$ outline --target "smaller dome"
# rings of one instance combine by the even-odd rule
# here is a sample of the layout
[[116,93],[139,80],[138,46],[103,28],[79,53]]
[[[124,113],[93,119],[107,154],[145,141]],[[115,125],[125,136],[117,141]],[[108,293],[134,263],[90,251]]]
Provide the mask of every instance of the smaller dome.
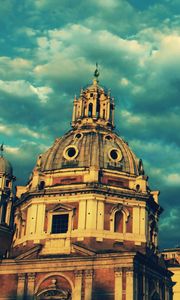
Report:
[[11,164],[10,163],[6,158],[2,157],[0,157],[0,173],[1,173],[12,176],[13,171],[12,168]]

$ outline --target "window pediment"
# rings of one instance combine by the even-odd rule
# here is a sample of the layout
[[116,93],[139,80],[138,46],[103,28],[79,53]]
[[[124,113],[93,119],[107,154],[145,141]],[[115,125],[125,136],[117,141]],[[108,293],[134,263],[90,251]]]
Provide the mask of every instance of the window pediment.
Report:
[[60,204],[58,205],[54,208],[49,211],[51,213],[69,212],[74,210],[76,208],[70,205],[62,204]]

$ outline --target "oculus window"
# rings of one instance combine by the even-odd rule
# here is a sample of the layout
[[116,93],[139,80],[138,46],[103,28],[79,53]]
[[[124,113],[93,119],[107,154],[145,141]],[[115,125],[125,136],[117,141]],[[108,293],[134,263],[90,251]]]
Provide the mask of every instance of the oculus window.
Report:
[[117,148],[113,148],[109,150],[108,155],[111,161],[118,162],[122,160],[123,156],[122,157],[122,152],[118,149]]
[[63,152],[63,154],[64,158],[68,160],[72,160],[76,158],[78,154],[78,150],[76,146],[75,145],[71,145],[67,147],[66,147]]

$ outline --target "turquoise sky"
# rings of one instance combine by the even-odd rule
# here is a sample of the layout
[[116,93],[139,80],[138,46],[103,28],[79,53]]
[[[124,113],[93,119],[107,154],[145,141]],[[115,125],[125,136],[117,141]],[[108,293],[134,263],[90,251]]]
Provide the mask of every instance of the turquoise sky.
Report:
[[52,143],[55,138],[61,135],[70,128],[73,96],[79,93],[80,88],[91,82],[96,61],[100,66],[100,80],[101,84],[112,90],[116,105],[116,128],[119,133],[129,144],[138,157],[143,159],[146,173],[149,177],[150,189],[161,190],[160,203],[165,210],[161,218],[160,227],[160,247],[174,247],[180,243],[180,116],[180,0],[145,0],[141,1],[135,0],[88,0],[1,0],[0,7],[0,141],[5,142],[5,155],[12,162],[17,180],[17,184],[26,183],[33,167],[38,154],[46,150]]

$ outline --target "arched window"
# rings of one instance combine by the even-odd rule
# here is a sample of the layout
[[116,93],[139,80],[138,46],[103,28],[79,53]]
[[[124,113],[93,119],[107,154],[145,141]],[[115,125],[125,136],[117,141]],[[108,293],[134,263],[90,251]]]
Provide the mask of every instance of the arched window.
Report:
[[54,299],[59,300],[57,299],[64,300],[68,300],[72,299],[71,297],[71,293],[68,291],[62,289],[62,290],[55,288],[57,289],[49,288],[51,289],[47,289],[43,291],[38,295],[36,299],[39,300]]
[[44,280],[41,280],[39,285],[36,287],[35,292],[35,299],[38,300],[54,299],[58,300],[72,300],[72,286],[69,281],[66,277],[57,275],[56,274],[52,276],[46,276]]
[[88,113],[88,117],[92,117],[93,109],[93,104],[91,102],[89,105]]
[[116,232],[123,233],[124,226],[123,221],[123,215],[122,211],[116,211],[114,218],[114,231]]
[[40,190],[44,189],[45,185],[45,182],[44,181],[40,181],[39,186],[39,190]]
[[105,109],[103,109],[103,119],[105,119]]
[[7,204],[5,201],[2,206],[1,217],[1,223],[3,223],[3,225],[6,221],[6,216],[7,208]]
[[100,104],[98,100],[96,110],[96,115],[99,119],[100,113]]
[[117,205],[117,206],[113,208],[111,212],[110,225],[110,229],[112,232],[121,233],[126,233],[126,230],[128,219],[130,215],[128,209],[124,207],[121,205]]

